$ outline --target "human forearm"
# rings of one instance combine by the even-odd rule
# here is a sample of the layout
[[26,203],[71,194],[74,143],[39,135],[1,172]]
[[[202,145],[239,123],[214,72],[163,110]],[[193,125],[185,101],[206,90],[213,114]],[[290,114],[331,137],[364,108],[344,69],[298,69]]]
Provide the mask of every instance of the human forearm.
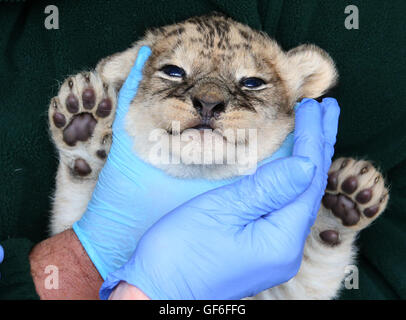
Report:
[[[98,299],[98,293],[103,280],[76,236],[73,230],[68,230],[43,241],[35,246],[32,250],[29,257],[31,266],[31,272],[37,292],[41,299]],[[48,279],[52,276],[58,277],[58,282],[57,289],[55,281],[50,288]],[[55,266],[57,269],[50,269],[54,272],[46,272],[47,266]]]

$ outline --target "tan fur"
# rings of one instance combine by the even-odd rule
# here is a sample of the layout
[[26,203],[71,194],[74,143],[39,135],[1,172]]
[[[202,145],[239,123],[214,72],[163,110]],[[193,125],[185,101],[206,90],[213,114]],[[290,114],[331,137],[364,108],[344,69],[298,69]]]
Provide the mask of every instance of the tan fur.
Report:
[[[337,75],[332,59],[322,50],[314,46],[301,46],[286,53],[281,50],[277,43],[264,34],[254,31],[246,26],[222,17],[206,17],[196,22],[195,19],[147,33],[146,37],[130,49],[101,62],[97,68],[103,79],[119,84],[123,82],[135,60],[137,50],[142,44],[152,47],[152,55],[144,68],[144,76],[127,118],[127,128],[130,135],[134,137],[136,151],[141,158],[150,162],[149,156],[153,143],[148,143],[150,132],[156,128],[167,130],[171,128],[172,120],[180,121],[181,131],[197,124],[200,120],[190,100],[182,101],[175,97],[166,99],[167,80],[158,70],[165,64],[181,66],[188,73],[187,85],[197,85],[203,75],[207,78],[220,79],[231,90],[235,90],[236,84],[243,77],[254,76],[267,79],[266,89],[255,92],[251,91],[245,102],[238,99],[229,103],[229,109],[218,121],[213,121],[212,126],[220,131],[224,128],[243,129],[256,128],[258,133],[258,162],[274,152],[293,128],[294,117],[292,111],[294,104],[302,97],[318,97],[335,83]],[[236,166],[189,166],[185,168],[181,166],[161,165],[155,164],[173,175],[183,177],[221,178],[238,174],[240,168]],[[249,104],[255,111],[243,110],[238,108],[243,103]],[[201,35],[217,29],[224,29],[211,37]],[[222,37],[220,33],[227,31],[227,35]],[[206,27],[205,32],[197,30]],[[160,90],[165,92],[156,95]],[[234,92],[237,97],[239,92]]]
[[[134,149],[142,159],[151,162],[150,154],[156,144],[149,138],[152,131],[157,130],[168,137],[178,136],[187,133],[188,129],[200,124],[204,116],[196,108],[196,98],[224,100],[224,110],[215,117],[209,118],[212,129],[207,136],[198,136],[202,141],[208,137],[216,139],[213,147],[203,146],[197,152],[203,154],[215,150],[225,150],[228,146],[244,145],[248,147],[249,141],[245,138],[234,142],[226,132],[230,129],[233,134],[239,129],[248,130],[253,128],[257,130],[257,141],[256,160],[260,161],[276,151],[294,126],[293,105],[303,97],[317,98],[335,84],[338,76],[333,61],[325,51],[313,45],[302,45],[287,52],[283,51],[276,42],[266,35],[225,17],[215,15],[193,18],[184,22],[149,31],[144,38],[125,51],[103,59],[89,75],[80,74],[68,78],[61,87],[57,97],[52,100],[49,110],[50,130],[60,157],[50,231],[54,234],[70,227],[84,212],[104,160],[94,156],[98,149],[109,151],[111,140],[111,128],[116,102],[116,93],[122,85],[135,61],[139,48],[145,44],[152,48],[152,54],[144,68],[143,77],[126,119],[126,129],[134,141]],[[364,161],[349,159],[346,167],[341,169],[344,159],[337,159],[329,171],[339,171],[339,188],[330,194],[344,193],[340,186],[348,176],[358,176],[359,190],[369,188],[373,189],[373,197],[366,205],[358,204],[360,212],[372,204],[380,204],[379,211],[372,219],[362,215],[358,224],[347,227],[329,210],[322,206],[315,224],[307,240],[302,265],[298,274],[288,282],[263,292],[255,299],[332,299],[338,294],[346,265],[353,264],[356,250],[354,242],[358,231],[366,227],[382,213],[388,201],[387,191],[382,176],[372,165]],[[107,97],[112,98],[113,112],[108,117],[100,118],[95,110],[84,110],[81,103],[78,113],[90,113],[97,122],[92,136],[86,141],[80,141],[74,146],[68,146],[63,139],[63,132],[74,117],[66,108],[65,99],[71,92],[79,98],[86,87],[93,87],[98,102]],[[172,175],[187,178],[219,179],[240,174],[241,164],[170,164],[152,163]],[[340,234],[340,243],[334,246],[327,244],[320,239],[320,231],[335,230]],[[184,69],[187,75],[182,79],[171,78],[161,70],[164,65],[175,65]],[[246,77],[257,77],[265,80],[265,84],[259,90],[242,87],[240,81]],[[91,168],[92,172],[85,176],[76,175],[74,165],[77,159],[83,159]],[[53,120],[55,113],[61,113],[67,118],[67,124],[57,128]],[[169,145],[166,150],[174,156],[178,152]],[[179,130],[172,125],[174,120],[179,121]],[[364,174],[359,173],[366,166],[370,169]],[[355,194],[348,196],[356,203]],[[188,142],[181,142],[183,148]]]

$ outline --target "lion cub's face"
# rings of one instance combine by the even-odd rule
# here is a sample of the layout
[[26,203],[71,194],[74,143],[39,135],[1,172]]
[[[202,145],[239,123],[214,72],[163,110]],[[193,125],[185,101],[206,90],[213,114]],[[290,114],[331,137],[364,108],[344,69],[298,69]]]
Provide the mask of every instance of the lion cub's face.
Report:
[[[200,176],[219,178],[236,174],[235,168],[239,166],[238,158],[242,153],[255,152],[255,159],[259,161],[273,153],[293,128],[294,119],[293,106],[302,97],[318,97],[335,82],[336,74],[333,62],[325,52],[314,46],[301,46],[286,53],[266,35],[225,17],[215,15],[193,18],[184,22],[151,31],[137,45],[149,45],[153,53],[144,68],[144,77],[128,114],[127,129],[135,140],[135,150],[144,159],[178,176]],[[227,148],[234,148],[234,155],[227,154]],[[234,158],[234,163],[230,162],[230,156]],[[210,162],[208,155],[212,154]]]

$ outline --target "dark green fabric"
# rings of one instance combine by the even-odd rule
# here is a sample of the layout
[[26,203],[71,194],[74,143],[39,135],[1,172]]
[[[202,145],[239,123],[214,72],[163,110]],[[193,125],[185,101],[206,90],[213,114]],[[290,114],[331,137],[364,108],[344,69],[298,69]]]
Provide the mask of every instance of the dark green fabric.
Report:
[[0,300],[17,299],[37,299],[39,298],[35,291],[35,287],[30,272],[30,265],[28,259],[28,255],[34,244],[27,239],[12,238],[1,242],[5,252],[4,260],[0,267],[1,282],[0,289]]
[[[339,100],[342,111],[336,151],[336,156],[347,155],[369,158],[381,167],[391,185],[391,201],[385,214],[372,226],[363,232],[359,240],[360,247],[359,270],[360,279],[359,290],[344,290],[342,297],[350,299],[382,299],[406,297],[406,243],[404,235],[406,228],[406,140],[404,122],[406,118],[405,98],[406,76],[404,18],[406,11],[406,1],[327,1],[277,0],[263,1],[223,0],[141,1],[128,0],[124,1],[52,1],[59,8],[60,30],[46,30],[44,26],[44,8],[50,1],[0,3],[0,178],[2,182],[0,190],[0,242],[12,238],[24,238],[35,243],[45,238],[57,160],[47,133],[47,110],[49,99],[57,93],[58,83],[70,74],[94,67],[101,58],[126,48],[143,33],[146,28],[163,25],[215,10],[222,12],[257,29],[263,30],[277,39],[285,50],[306,42],[315,43],[328,51],[336,61],[340,76],[340,83],[330,94]],[[0,279],[0,297],[25,298],[20,292],[27,292],[26,298],[33,298],[32,283],[15,274],[14,287],[5,286]],[[344,26],[344,8],[349,4],[358,5],[360,16],[359,30],[347,30]],[[8,259],[7,250],[14,250],[17,255],[27,255],[26,246],[6,246],[5,266]],[[6,276],[10,271],[3,271]]]

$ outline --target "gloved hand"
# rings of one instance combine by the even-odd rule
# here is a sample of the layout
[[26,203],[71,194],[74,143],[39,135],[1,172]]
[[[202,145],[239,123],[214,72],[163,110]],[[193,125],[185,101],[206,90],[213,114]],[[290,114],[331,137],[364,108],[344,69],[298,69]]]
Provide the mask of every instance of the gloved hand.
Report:
[[287,281],[299,271],[305,241],[316,218],[327,180],[327,173],[331,163],[338,124],[339,107],[334,99],[326,99],[320,104],[310,99],[306,99],[296,112],[295,140],[293,157],[276,160],[260,167],[254,175],[247,176],[235,183],[212,190],[189,201],[163,217],[147,231],[141,239],[131,259],[123,267],[109,275],[100,290],[100,297],[105,300],[120,281],[124,281],[138,288],[152,299],[238,299],[254,295],[266,289]]
[[[137,91],[139,81],[142,79],[142,69],[151,52],[148,47],[142,47],[139,51],[136,62],[119,94],[116,115],[113,125],[113,142],[105,165],[101,171],[93,194],[86,211],[81,219],[73,225],[73,229],[90,258],[103,278],[110,272],[116,270],[130,259],[139,239],[148,228],[162,216],[193,197],[215,188],[235,181],[239,178],[218,181],[183,179],[178,179],[167,175],[162,171],[144,162],[134,153],[132,140],[126,132],[124,125],[124,119],[130,104]],[[281,148],[272,158],[287,156],[291,153],[294,135],[290,135]]]
[[0,262],[1,264],[4,258],[4,250],[2,246],[0,244]]
[[[0,265],[3,261],[4,257],[4,250],[2,246],[0,244]],[[0,275],[0,280],[1,278],[1,273]]]

